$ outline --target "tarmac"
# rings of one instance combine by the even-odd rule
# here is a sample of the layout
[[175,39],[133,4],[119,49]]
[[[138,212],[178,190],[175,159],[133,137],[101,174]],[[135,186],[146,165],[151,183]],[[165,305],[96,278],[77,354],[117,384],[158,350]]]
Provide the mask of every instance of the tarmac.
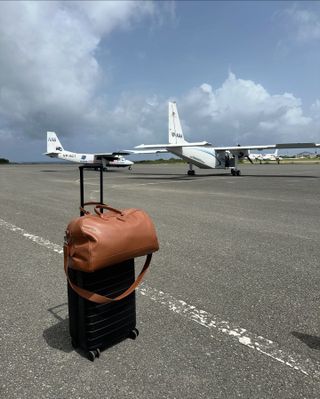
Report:
[[[241,177],[233,177],[226,171],[196,169],[197,176],[186,176],[187,165],[134,165],[133,170],[110,170],[104,174],[104,198],[106,203],[119,208],[141,207],[151,215],[156,227],[160,244],[144,283],[137,291],[137,326],[141,335],[135,340],[127,339],[101,353],[100,358],[91,363],[81,352],[72,349],[68,328],[67,294],[62,252],[64,231],[70,219],[79,215],[79,169],[75,164],[40,164],[0,166],[0,274],[0,398],[15,398],[191,398],[320,398],[320,270],[319,263],[320,165],[243,165]],[[99,200],[99,176],[97,172],[85,171],[87,200]],[[138,270],[143,261],[139,258],[136,263]]]

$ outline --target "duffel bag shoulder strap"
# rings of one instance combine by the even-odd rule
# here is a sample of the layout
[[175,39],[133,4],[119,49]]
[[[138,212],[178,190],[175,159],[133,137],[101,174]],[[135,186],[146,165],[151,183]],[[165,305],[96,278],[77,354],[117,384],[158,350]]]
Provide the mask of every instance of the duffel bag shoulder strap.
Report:
[[137,278],[134,282],[128,289],[118,296],[114,298],[107,297],[87,290],[79,287],[73,283],[71,281],[68,274],[68,246],[66,243],[64,246],[64,268],[66,276],[70,286],[77,294],[83,298],[95,303],[104,304],[110,303],[112,302],[119,301],[132,293],[142,281],[143,277],[148,269],[152,258],[152,254],[148,254],[144,265],[140,273]]

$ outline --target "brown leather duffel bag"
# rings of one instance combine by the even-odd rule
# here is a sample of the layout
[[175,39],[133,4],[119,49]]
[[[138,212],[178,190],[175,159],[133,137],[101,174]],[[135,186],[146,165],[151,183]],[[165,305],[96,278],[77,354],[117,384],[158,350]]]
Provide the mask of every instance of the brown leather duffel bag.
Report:
[[[133,258],[150,254],[158,250],[159,246],[155,229],[152,221],[148,214],[142,210],[133,208],[120,210],[104,205],[93,203],[86,203],[85,205],[95,205],[95,215],[86,211],[84,216],[73,219],[68,225],[66,231],[66,243],[68,255],[68,267],[86,272],[93,272],[98,270],[124,261]],[[101,213],[101,209],[106,209],[110,212]]]
[[[96,303],[108,303],[121,300],[133,292],[140,283],[149,266],[151,261],[152,253],[158,250],[159,246],[154,226],[149,216],[144,211],[137,209],[128,209],[120,210],[104,205],[89,202],[83,205],[96,205],[95,210],[96,214],[92,214],[81,208],[85,215],[72,220],[67,227],[64,248],[64,268],[69,283],[72,289],[82,297]],[[145,263],[140,273],[133,284],[123,293],[114,298],[106,297],[79,287],[72,282],[69,277],[68,267],[85,272],[93,272],[106,267],[143,255],[147,255]],[[111,212],[102,213],[101,209],[106,209]]]

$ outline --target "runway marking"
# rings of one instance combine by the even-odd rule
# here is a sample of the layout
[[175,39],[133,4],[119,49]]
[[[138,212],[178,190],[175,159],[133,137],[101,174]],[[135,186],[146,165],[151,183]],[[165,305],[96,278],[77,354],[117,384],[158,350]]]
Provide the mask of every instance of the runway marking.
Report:
[[[320,364],[302,356],[296,353],[292,355],[281,349],[279,344],[231,323],[220,319],[216,316],[204,310],[198,309],[194,306],[189,304],[182,300],[179,300],[168,294],[143,284],[139,291],[143,295],[159,304],[164,306],[173,312],[183,317],[207,328],[212,331],[215,330],[227,335],[241,344],[249,348],[257,351],[303,374],[320,380]],[[210,337],[216,339],[214,335]]]
[[0,218],[0,226],[5,228],[8,230],[18,233],[27,239],[31,240],[39,245],[43,246],[60,254],[64,253],[63,252],[63,247],[59,245],[53,243],[48,240],[45,239],[36,235],[31,234],[27,232],[23,229],[12,224],[7,222],[4,220]]
[[[138,292],[142,295],[163,306],[173,312],[212,331],[216,330],[220,333],[227,335],[248,348],[254,350],[275,360],[298,372],[316,379],[320,379],[320,364],[302,356],[296,353],[292,355],[281,349],[279,344],[249,331],[222,319],[204,310],[198,309],[196,307],[176,298],[169,294],[151,287],[144,283],[138,288]],[[0,226],[6,229],[16,233],[35,243],[59,254],[63,254],[63,247],[39,236],[31,234],[25,230],[0,218]],[[211,338],[217,338],[213,335],[210,335]]]

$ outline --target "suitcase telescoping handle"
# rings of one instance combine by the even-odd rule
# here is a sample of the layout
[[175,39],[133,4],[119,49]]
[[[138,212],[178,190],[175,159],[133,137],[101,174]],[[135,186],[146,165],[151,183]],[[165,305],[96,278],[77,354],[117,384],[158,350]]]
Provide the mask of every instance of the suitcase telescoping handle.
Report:
[[80,167],[79,165],[80,177],[80,216],[85,216],[83,215],[87,213],[85,212],[84,212],[83,208],[87,203],[84,202],[85,193],[84,192],[84,169],[99,169],[100,173],[100,180],[99,178],[100,186],[100,202],[97,204],[103,204],[103,165],[81,165]]
[[144,276],[150,265],[152,254],[148,254],[144,265],[140,273],[137,278],[134,282],[128,289],[118,296],[114,298],[107,297],[84,289],[79,287],[70,281],[68,273],[68,262],[69,254],[68,247],[65,243],[64,248],[64,269],[70,286],[77,294],[83,298],[95,303],[101,304],[105,304],[113,302],[122,300],[133,292],[141,282]]

